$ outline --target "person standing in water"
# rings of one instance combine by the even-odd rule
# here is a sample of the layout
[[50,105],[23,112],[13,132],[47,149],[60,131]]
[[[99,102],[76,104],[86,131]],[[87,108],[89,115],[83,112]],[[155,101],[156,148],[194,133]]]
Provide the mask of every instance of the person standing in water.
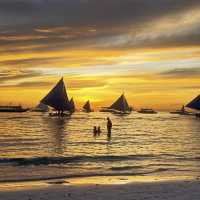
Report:
[[98,136],[100,136],[101,132],[101,128],[102,127],[98,126],[97,131]]
[[97,135],[97,131],[98,131],[96,126],[94,126],[93,129],[93,135],[96,136]]
[[107,119],[107,136],[110,137],[111,137],[111,136],[112,122],[110,118],[108,116]]

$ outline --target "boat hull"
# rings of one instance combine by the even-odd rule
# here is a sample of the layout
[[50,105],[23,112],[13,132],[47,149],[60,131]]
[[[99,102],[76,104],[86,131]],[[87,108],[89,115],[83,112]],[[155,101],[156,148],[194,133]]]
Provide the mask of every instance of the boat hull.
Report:
[[71,116],[72,113],[64,113],[60,114],[56,113],[49,113],[49,116],[52,117],[67,117]]
[[174,111],[175,112],[170,112],[170,114],[174,114],[183,115],[196,115],[194,113],[186,112]]
[[31,112],[40,112],[45,113],[49,111],[37,110],[31,110]]
[[5,110],[0,110],[0,112],[11,112],[14,113],[12,112],[16,113],[20,113],[28,111],[28,109],[24,109],[16,110],[4,109]]
[[138,111],[138,113],[147,114],[157,114],[157,112],[156,111],[152,109],[148,109],[142,108],[142,109]]
[[101,109],[100,112],[107,112],[115,114],[123,115],[127,115],[131,113],[131,111],[120,111],[112,109]]
[[158,113],[154,111],[153,113],[153,111],[151,112],[139,111],[138,112],[138,113],[147,114],[156,114]]

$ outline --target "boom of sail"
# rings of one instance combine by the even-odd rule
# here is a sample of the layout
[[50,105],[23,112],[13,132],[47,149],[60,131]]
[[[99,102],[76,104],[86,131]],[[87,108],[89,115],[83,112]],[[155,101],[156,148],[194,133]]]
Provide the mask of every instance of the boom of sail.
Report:
[[70,111],[71,107],[70,103],[69,102],[65,86],[63,79],[62,77],[61,79],[56,85],[40,102],[51,107],[58,111]]
[[192,109],[200,110],[200,95],[199,95],[190,102],[185,106]]
[[91,108],[90,101],[89,100],[84,104],[83,109],[84,111],[88,112],[92,112],[93,110]]

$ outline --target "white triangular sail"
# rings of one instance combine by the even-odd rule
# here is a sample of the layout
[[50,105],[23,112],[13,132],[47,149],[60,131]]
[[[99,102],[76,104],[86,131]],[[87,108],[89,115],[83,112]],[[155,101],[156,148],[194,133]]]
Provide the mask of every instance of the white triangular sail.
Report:
[[56,85],[40,102],[51,107],[55,109],[55,110],[62,111],[70,111],[71,106],[70,105],[67,94],[65,86],[63,79],[62,77],[61,79]]

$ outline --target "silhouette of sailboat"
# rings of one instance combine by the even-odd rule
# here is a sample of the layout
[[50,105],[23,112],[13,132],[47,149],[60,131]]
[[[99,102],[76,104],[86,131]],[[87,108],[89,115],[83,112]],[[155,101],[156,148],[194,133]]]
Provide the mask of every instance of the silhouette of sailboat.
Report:
[[124,94],[122,94],[110,107],[106,108],[103,108],[99,111],[104,112],[111,112],[121,114],[129,114],[132,110],[132,109],[129,105]]
[[86,112],[93,112],[92,108],[91,107],[89,99],[84,105],[83,107],[83,111]]
[[73,98],[71,98],[69,102],[71,106],[71,111],[72,113],[75,112],[76,108],[75,109],[75,104]]
[[[187,107],[195,110],[199,110],[200,112],[200,95],[199,95],[196,97],[190,102],[185,106]],[[196,113],[196,116],[199,117],[200,117],[200,113]]]
[[199,95],[190,102],[186,105],[186,107],[197,110],[200,110],[200,95]]
[[56,113],[52,113],[49,115],[57,115],[61,116],[64,115],[64,111],[67,111],[69,115],[70,112],[71,114],[71,105],[68,99],[68,98],[65,86],[63,79],[62,77],[60,80],[52,90],[43,98],[40,102],[53,108],[58,112]]

